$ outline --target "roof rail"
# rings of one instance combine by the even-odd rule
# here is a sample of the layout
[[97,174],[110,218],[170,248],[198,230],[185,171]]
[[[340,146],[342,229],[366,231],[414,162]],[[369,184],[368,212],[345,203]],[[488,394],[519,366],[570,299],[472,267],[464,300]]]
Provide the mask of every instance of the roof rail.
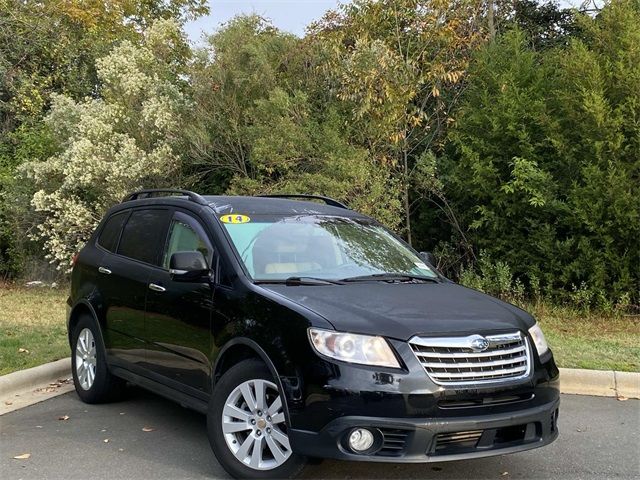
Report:
[[123,202],[160,196],[165,193],[178,194],[188,197],[189,200],[201,205],[209,205],[209,203],[200,195],[192,191],[176,189],[146,189],[129,193],[123,200]]
[[346,205],[336,200],[329,197],[317,195],[301,194],[266,194],[262,195],[257,195],[257,197],[276,198],[307,199],[311,200],[315,199],[324,201],[326,205],[345,209],[349,209]]

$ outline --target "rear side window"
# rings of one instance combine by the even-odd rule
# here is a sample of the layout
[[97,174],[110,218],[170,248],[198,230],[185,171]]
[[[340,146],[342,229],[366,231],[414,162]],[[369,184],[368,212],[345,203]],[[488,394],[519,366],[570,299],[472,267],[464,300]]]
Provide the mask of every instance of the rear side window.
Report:
[[98,244],[105,249],[115,253],[122,228],[129,212],[128,210],[123,212],[120,212],[113,215],[107,220],[102,230],[98,239]]
[[158,259],[161,247],[164,243],[170,217],[169,210],[157,209],[149,209],[147,210],[135,210],[131,215],[124,228],[118,249],[118,254],[147,263],[155,265],[159,264]]

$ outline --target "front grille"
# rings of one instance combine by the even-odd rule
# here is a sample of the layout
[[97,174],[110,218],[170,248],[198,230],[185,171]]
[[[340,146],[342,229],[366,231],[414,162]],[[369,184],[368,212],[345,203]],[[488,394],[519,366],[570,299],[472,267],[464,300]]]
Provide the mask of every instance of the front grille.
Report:
[[[443,337],[439,338],[421,337],[413,337],[409,342],[413,352],[432,380],[436,383],[442,385],[475,385],[485,383],[493,383],[519,379],[529,375],[531,362],[530,349],[527,339],[519,332],[514,333],[482,337],[478,335],[473,335],[466,337]],[[482,344],[485,337],[488,342],[486,349],[482,350]]]

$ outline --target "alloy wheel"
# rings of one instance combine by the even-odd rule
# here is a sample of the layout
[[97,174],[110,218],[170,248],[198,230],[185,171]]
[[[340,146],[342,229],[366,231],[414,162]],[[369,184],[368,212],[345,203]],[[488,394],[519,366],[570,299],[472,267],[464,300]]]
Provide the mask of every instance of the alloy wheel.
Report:
[[83,390],[89,390],[92,386],[95,380],[97,359],[96,356],[96,346],[94,337],[90,329],[84,327],[79,334],[76,346],[75,358],[77,378],[80,385]]
[[235,388],[228,397],[225,403],[222,416],[222,429],[227,445],[238,461],[251,468],[257,470],[270,470],[278,467],[285,463],[292,453],[286,430],[284,411],[281,397],[275,384],[262,378],[244,382]]

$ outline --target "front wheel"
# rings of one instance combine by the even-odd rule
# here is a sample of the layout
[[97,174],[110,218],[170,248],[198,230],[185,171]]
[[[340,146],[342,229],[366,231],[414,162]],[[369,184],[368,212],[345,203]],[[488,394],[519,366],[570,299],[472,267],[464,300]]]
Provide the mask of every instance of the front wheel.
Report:
[[292,478],[301,472],[306,463],[306,458],[293,453],[289,441],[285,419],[284,406],[281,395],[268,368],[261,361],[247,360],[236,365],[226,372],[215,387],[210,405],[207,419],[209,439],[213,450],[225,470],[236,478]]
[[109,371],[107,366],[105,349],[101,342],[97,324],[92,316],[84,314],[79,320],[72,332],[72,372],[76,391],[81,400],[86,403],[101,403],[119,399],[125,390],[125,381],[112,375]]

